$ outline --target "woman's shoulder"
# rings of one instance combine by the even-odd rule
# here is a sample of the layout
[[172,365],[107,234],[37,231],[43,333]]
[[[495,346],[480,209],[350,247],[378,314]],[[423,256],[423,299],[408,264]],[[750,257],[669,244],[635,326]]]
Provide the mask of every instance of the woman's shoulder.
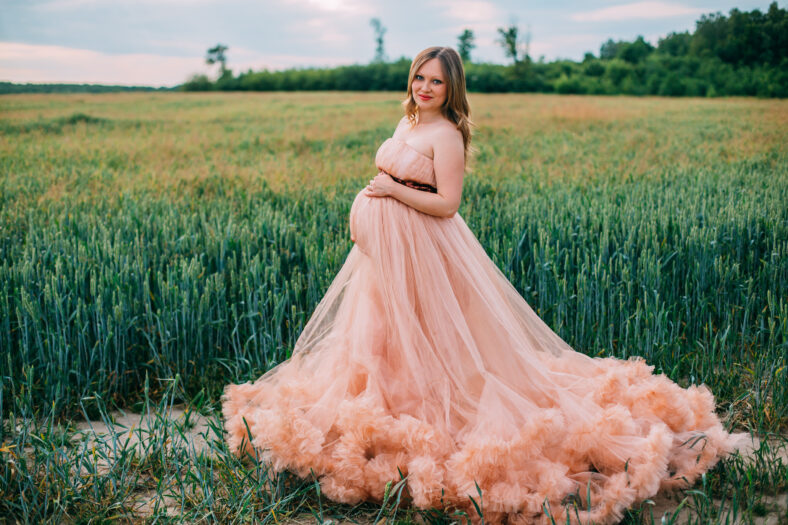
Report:
[[404,115],[397,124],[395,131],[396,132],[407,128],[410,127],[410,122],[407,116],[408,115]]
[[458,129],[454,123],[453,123],[447,119],[441,122],[435,129],[433,133],[433,137],[434,141],[444,144],[456,144],[463,145],[463,136],[461,130]]
[[443,138],[448,139],[457,139],[462,140],[462,133],[455,123],[447,119],[443,119],[441,123],[437,130],[437,131]]

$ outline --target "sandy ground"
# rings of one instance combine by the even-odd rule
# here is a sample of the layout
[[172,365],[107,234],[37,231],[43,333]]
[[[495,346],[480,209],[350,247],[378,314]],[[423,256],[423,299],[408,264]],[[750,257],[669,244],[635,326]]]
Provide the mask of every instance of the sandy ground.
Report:
[[[76,440],[85,439],[92,443],[101,440],[111,439],[112,432],[116,436],[118,448],[134,447],[141,451],[147,448],[151,439],[155,439],[155,434],[147,431],[156,428],[157,414],[139,414],[122,411],[115,411],[109,414],[112,421],[111,427],[101,420],[82,421],[76,422]],[[188,420],[189,424],[182,443],[189,447],[190,453],[198,454],[208,448],[206,437],[211,437],[212,431],[207,418],[195,412],[188,413],[183,405],[174,405],[166,416],[172,421],[184,423]],[[155,511],[157,491],[153,490],[141,490],[136,496],[132,511],[141,518],[152,515]],[[180,513],[180,502],[164,494],[163,503],[168,515],[176,515]],[[108,469],[106,461],[99,460],[99,470]],[[173,439],[181,439],[179,435]]]
[[[89,439],[95,439],[95,437],[107,437],[110,433],[116,432],[119,446],[125,445],[127,441],[130,446],[146,446],[145,440],[148,434],[143,430],[153,428],[155,424],[155,414],[137,414],[129,412],[115,411],[110,414],[114,424],[114,428],[110,428],[103,420],[81,421],[76,424],[76,432],[84,435]],[[188,434],[188,440],[193,445],[196,452],[206,449],[208,445],[204,436],[209,435],[210,429],[206,418],[198,413],[193,412],[188,414],[189,422],[193,424]],[[186,422],[187,413],[182,405],[174,405],[167,415],[168,419],[175,421]],[[142,436],[134,430],[138,429],[143,429]]]
[[[128,442],[128,446],[145,448],[149,434],[144,429],[154,428],[155,416],[116,411],[111,414],[114,424],[114,430],[102,421],[82,421],[76,424],[78,434],[89,440],[104,439],[114,431],[120,446]],[[198,454],[208,448],[206,438],[215,438],[206,418],[194,412],[188,413],[183,406],[175,405],[167,415],[170,420],[185,422],[188,416],[190,428],[185,436],[189,449]],[[788,525],[788,493],[777,496],[764,498],[764,502],[773,511],[765,516],[754,521],[755,525]],[[667,522],[675,512],[684,497],[680,494],[661,494],[652,499],[655,523],[659,523],[664,516]],[[134,508],[139,517],[151,515],[154,509],[156,491],[148,490],[139,492]],[[315,523],[315,518],[309,512],[287,520],[280,520],[280,523],[302,524]],[[164,501],[168,514],[177,515],[180,507],[175,500],[165,497]],[[756,437],[754,442],[741,453],[746,457],[752,457],[754,451],[760,447],[760,441]],[[673,522],[677,524],[684,523],[690,514],[686,507],[679,510],[677,517]],[[780,451],[779,456],[784,463],[788,463],[788,451],[784,446]],[[360,519],[358,523],[373,523],[374,516],[370,516],[367,521]],[[341,523],[353,523],[349,521]]]

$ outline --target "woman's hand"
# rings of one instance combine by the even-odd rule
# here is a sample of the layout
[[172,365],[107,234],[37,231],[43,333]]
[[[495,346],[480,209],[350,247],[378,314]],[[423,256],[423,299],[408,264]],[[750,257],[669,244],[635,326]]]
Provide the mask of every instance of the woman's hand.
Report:
[[379,171],[375,178],[370,180],[370,182],[365,189],[365,195],[372,197],[381,197],[390,196],[397,183],[392,179],[390,175],[383,171]]

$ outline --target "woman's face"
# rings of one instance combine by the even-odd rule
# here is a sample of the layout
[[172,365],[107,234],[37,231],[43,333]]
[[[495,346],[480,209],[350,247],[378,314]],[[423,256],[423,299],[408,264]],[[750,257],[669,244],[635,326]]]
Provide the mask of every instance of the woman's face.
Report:
[[440,62],[437,58],[433,58],[424,63],[417,71],[412,82],[412,95],[415,102],[420,110],[429,110],[441,108],[447,97],[447,87],[446,80]]

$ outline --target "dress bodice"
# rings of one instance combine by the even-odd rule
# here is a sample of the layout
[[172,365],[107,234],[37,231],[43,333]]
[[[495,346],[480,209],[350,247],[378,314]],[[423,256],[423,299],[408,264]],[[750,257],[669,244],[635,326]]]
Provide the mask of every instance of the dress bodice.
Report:
[[406,142],[392,137],[385,140],[378,149],[375,160],[377,168],[399,178],[429,184],[435,186],[436,182],[434,171],[433,159],[416,150]]

